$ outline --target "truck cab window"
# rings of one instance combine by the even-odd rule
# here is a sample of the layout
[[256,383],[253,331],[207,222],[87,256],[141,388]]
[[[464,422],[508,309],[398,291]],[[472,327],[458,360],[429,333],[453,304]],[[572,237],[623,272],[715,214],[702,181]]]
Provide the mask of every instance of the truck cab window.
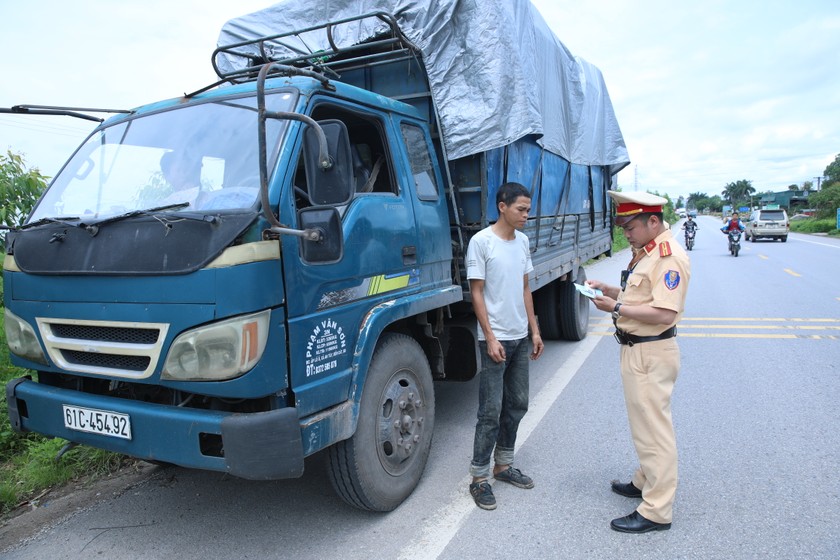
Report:
[[[383,129],[380,120],[374,116],[337,107],[333,105],[323,104],[316,107],[312,113],[312,118],[318,121],[330,119],[339,119],[347,125],[353,160],[355,196],[370,194],[397,194],[398,192],[387,152]],[[298,209],[311,205],[308,196],[308,189],[304,169],[302,156],[300,154],[294,178],[295,203]]]
[[428,145],[424,133],[420,127],[406,123],[402,123],[401,130],[408,154],[412,176],[414,180],[417,197],[422,200],[438,200],[438,189]]

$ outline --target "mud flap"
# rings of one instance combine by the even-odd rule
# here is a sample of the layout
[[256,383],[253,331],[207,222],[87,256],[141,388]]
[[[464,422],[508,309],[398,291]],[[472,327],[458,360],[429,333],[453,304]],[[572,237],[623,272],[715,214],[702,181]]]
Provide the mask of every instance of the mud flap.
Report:
[[23,377],[14,379],[8,382],[6,386],[6,394],[7,410],[10,422],[12,427],[15,432],[22,432],[24,431],[16,397],[15,396],[15,390],[17,386],[26,381],[30,381],[32,377]]
[[225,458],[229,473],[237,477],[254,480],[270,480],[301,477],[304,469],[304,461],[300,427],[296,408],[285,408],[280,410],[258,413],[233,415],[222,420],[222,438]]

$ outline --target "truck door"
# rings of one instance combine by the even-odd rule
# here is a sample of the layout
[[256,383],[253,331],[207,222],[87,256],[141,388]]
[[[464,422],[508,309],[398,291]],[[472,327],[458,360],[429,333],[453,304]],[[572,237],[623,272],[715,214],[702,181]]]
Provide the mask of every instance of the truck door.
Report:
[[[300,252],[298,238],[286,236],[282,239],[288,315],[291,380],[299,415],[303,417],[347,399],[350,392],[353,356],[360,325],[372,307],[420,284],[417,263],[417,233],[410,192],[398,184],[400,175],[395,169],[394,146],[396,142],[385,115],[361,107],[338,101],[311,101],[311,116],[317,121],[339,119],[347,126],[354,162],[355,194],[349,203],[340,208],[345,253],[337,263],[306,263]],[[306,180],[302,159],[299,155],[297,171],[289,174],[292,180],[286,192],[294,192],[292,206],[286,210],[290,215],[280,217],[294,224],[297,211],[312,204],[308,197]]]

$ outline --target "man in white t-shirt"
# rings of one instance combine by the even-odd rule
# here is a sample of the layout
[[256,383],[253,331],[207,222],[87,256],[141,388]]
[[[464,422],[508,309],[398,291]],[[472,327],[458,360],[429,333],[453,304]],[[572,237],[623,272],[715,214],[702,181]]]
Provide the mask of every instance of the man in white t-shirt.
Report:
[[[479,406],[470,473],[473,477],[469,489],[477,505],[483,509],[496,509],[496,501],[488,480],[492,471],[494,478],[522,488],[534,488],[533,480],[512,465],[518,426],[528,407],[529,381],[528,358],[536,360],[542,354],[544,347],[539,331],[527,275],[533,270],[528,239],[520,230],[525,226],[531,207],[530,193],[520,183],[506,183],[499,188],[496,198],[499,215],[498,221],[477,233],[470,241],[467,253],[467,272],[474,311],[478,321],[478,331],[482,362],[479,387]],[[495,462],[491,470],[491,454]]]

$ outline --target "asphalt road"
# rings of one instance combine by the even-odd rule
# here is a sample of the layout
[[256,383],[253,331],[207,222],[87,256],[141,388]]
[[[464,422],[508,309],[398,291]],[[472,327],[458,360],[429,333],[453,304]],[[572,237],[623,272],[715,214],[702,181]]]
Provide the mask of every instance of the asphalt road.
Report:
[[[744,242],[739,258],[730,257],[717,219],[700,216],[685,318],[678,329],[683,367],[674,392],[673,409],[680,456],[680,481],[672,530],[638,536],[611,532],[609,520],[630,513],[637,503],[609,492],[609,481],[628,478],[635,466],[618,373],[618,346],[612,339],[609,317],[592,307],[589,336],[580,343],[550,342],[542,359],[532,363],[532,406],[520,429],[516,465],[535,479],[536,488],[525,491],[500,483],[494,485],[499,507],[491,512],[476,509],[467,491],[478,382],[435,384],[438,417],[431,458],[420,486],[404,504],[390,514],[371,514],[350,508],[333,494],[319,456],[309,458],[303,478],[277,482],[254,482],[179,468],[160,469],[125,491],[83,501],[21,542],[0,542],[3,559],[67,558],[150,559],[234,558],[357,559],[574,558],[623,559],[840,558],[840,308],[840,240],[792,234],[786,242]],[[614,281],[630,256],[626,251],[587,268],[588,277]]]

